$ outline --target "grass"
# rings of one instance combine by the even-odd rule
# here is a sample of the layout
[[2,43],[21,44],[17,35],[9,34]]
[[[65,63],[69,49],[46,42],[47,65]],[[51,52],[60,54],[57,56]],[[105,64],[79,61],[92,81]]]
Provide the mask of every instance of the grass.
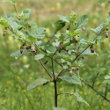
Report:
[[[26,56],[23,57],[19,59],[15,59],[10,57],[11,52],[12,52],[18,48],[19,48],[19,43],[15,42],[12,38],[3,38],[1,34],[0,39],[0,110],[52,110],[53,102],[53,84],[51,83],[50,82],[49,86],[39,87],[33,90],[29,91],[27,91],[27,85],[31,83],[31,82],[39,77],[46,77],[45,72],[39,65],[38,63],[34,61],[32,57],[27,58]],[[96,26],[96,22],[99,20],[100,21],[107,15],[108,11],[105,11],[110,7],[104,7],[107,5],[103,4],[99,4],[96,0],[87,1],[89,0],[35,0],[31,0],[33,1],[25,0],[20,0],[22,1],[17,4],[18,10],[21,10],[27,7],[27,8],[31,8],[33,11],[33,17],[30,19],[36,20],[36,21],[39,25],[43,25],[46,27],[52,28],[53,20],[54,22],[58,15],[65,15],[69,14],[72,10],[81,14],[87,13],[91,13],[90,18],[90,23],[93,27]],[[60,83],[58,86],[58,91],[61,92],[68,91],[75,92],[77,91],[90,105],[89,107],[82,103],[78,103],[75,98],[74,96],[64,95],[59,96],[58,101],[59,99],[59,106],[64,107],[62,108],[67,108],[67,110],[109,110],[110,106],[110,104],[103,100],[90,89],[83,85],[81,87],[72,85],[73,86],[69,86],[64,83]],[[1,14],[6,13],[13,11],[13,9],[9,4],[1,2],[0,6],[1,10]],[[80,71],[83,72],[87,79],[89,79],[90,75],[88,75],[97,69],[94,67],[91,72],[85,68],[84,68]],[[102,51],[100,46],[99,49],[102,53],[107,51],[110,46],[107,42],[110,42],[108,41],[104,41],[106,42],[102,45],[106,47]],[[104,60],[106,60],[105,54],[101,54],[105,56],[104,57],[104,58],[100,57],[97,61],[103,63]],[[94,64],[95,66],[94,61],[92,64],[88,64],[87,62],[91,61],[90,57],[86,60],[87,65],[93,67]],[[101,12],[101,18],[99,13],[99,12]],[[2,29],[1,32],[2,34]],[[105,64],[108,65],[110,64]]]

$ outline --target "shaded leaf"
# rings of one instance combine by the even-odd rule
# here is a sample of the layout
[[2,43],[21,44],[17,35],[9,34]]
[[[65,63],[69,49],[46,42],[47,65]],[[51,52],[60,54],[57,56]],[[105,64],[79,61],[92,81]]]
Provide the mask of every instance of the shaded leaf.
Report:
[[65,26],[65,22],[61,20],[58,20],[55,24],[56,32],[60,30]]
[[76,84],[81,85],[81,81],[79,76],[74,75],[72,76],[66,75],[59,78],[71,84]]
[[74,95],[76,98],[78,102],[82,102],[88,105],[89,107],[89,105],[78,93],[74,93]]
[[18,57],[22,56],[22,55],[20,51],[20,50],[13,52],[10,56],[14,57]]
[[35,88],[41,85],[43,85],[49,82],[49,80],[42,78],[40,78],[36,80],[27,87],[27,90],[30,90]]

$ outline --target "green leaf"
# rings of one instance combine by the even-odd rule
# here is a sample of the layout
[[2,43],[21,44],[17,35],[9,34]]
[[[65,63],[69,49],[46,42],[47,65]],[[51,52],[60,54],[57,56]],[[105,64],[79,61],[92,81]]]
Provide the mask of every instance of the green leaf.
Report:
[[60,30],[65,26],[65,22],[61,20],[58,20],[55,24],[56,32]]
[[44,58],[44,54],[39,54],[35,55],[35,60],[39,60]]
[[107,76],[106,74],[105,79],[110,79],[110,74],[108,75]]
[[105,83],[106,85],[106,83],[110,84],[110,73],[106,75],[105,75],[104,79],[105,79],[103,83]]
[[8,110],[4,107],[2,107],[2,110]]
[[20,50],[17,51],[12,53],[10,56],[14,57],[18,57],[22,56],[22,55],[20,51]]
[[98,53],[95,52],[93,53],[92,54],[89,48],[85,50],[82,54],[83,55],[94,55],[98,56]]
[[17,23],[18,22],[14,20],[16,19],[9,17],[11,18],[6,19],[8,20],[8,23],[13,30],[17,30],[22,27]]
[[26,49],[23,49],[22,53],[21,54],[20,50],[14,52],[9,56],[15,57],[19,57],[23,55],[27,55],[31,53],[32,52]]
[[74,93],[74,95],[76,98],[78,102],[82,102],[88,105],[89,107],[89,105],[78,93]]
[[33,37],[36,37],[40,39],[43,39],[45,36],[45,28],[43,27],[39,27],[41,28],[37,28],[35,32],[36,34],[37,35]]
[[64,22],[69,23],[70,19],[68,16],[60,16],[60,20]]
[[86,15],[84,15],[80,17],[79,18],[76,22],[77,26],[78,24],[78,29],[83,27],[88,21],[88,16]]
[[92,30],[92,31],[98,34],[100,34],[106,24],[107,23],[103,23],[98,26],[98,27],[90,29]]
[[59,78],[71,84],[76,84],[81,85],[81,81],[79,76],[74,75],[72,76],[66,75]]
[[36,80],[30,84],[27,88],[27,90],[31,90],[39,86],[44,85],[49,82],[49,80],[42,78],[40,78]]
[[0,24],[6,27],[10,26],[9,25],[8,21],[4,18],[1,18],[0,20]]
[[29,9],[24,9],[26,10],[22,11],[23,16],[25,19],[29,19],[31,15],[31,10]]

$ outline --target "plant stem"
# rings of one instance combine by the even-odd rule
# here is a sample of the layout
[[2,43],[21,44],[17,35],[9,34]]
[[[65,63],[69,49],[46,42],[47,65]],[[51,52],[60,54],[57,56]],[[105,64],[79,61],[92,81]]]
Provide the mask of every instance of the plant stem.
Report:
[[57,90],[57,81],[55,76],[54,65],[54,61],[53,57],[51,58],[52,66],[53,77],[54,89],[54,106],[57,107],[58,105],[58,100],[57,95],[58,97]]
[[14,8],[16,13],[18,14],[17,8],[16,7],[16,3],[13,3]]
[[47,73],[50,78],[52,79],[52,77],[50,73],[46,67],[40,59],[39,61],[41,65]]
[[83,79],[80,80],[84,82],[83,83],[93,90],[95,93],[96,91],[96,94],[100,96],[106,101],[110,103],[110,99],[109,99],[105,96],[99,93],[101,92],[97,91],[97,89],[96,89],[88,83],[86,83],[88,82]]
[[54,80],[54,104],[56,108],[58,106],[58,102],[57,91],[57,82],[58,81]]

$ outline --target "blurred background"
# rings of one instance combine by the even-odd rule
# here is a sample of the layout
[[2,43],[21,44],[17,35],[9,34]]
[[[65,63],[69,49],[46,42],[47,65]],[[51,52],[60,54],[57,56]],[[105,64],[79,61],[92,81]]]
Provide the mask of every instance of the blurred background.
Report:
[[[3,31],[1,26],[0,29],[0,110],[52,110],[53,100],[53,89],[52,91],[53,83],[48,86],[43,87],[39,87],[33,90],[29,91],[28,92],[26,88],[28,84],[39,77],[45,77],[44,71],[35,61],[34,62],[33,57],[22,56],[24,57],[18,59],[10,57],[10,54],[15,51],[19,49],[20,44],[11,37],[3,37]],[[51,29],[53,24],[58,18],[59,15],[69,15],[71,12],[75,12],[79,14],[78,15],[88,14],[89,16],[89,23],[91,27],[96,27],[110,12],[110,2],[106,0],[107,1],[103,2],[105,0],[18,0],[17,4],[17,9],[19,12],[26,8],[28,8],[32,9],[32,15],[31,19],[37,23],[40,26],[46,27],[48,29],[49,33],[51,33]],[[67,108],[67,110],[110,110],[110,104],[105,101],[97,95],[94,92],[83,85],[82,87],[70,86],[65,86],[65,84],[60,84],[57,90],[61,92],[66,91],[74,91],[74,89],[79,92],[79,93],[90,105],[90,107],[86,106],[85,104],[79,103],[71,96],[70,97],[63,95],[65,96],[60,96],[59,101],[59,105],[62,107]],[[103,42],[99,45],[97,45],[97,49],[96,49],[100,54],[101,55],[97,57],[95,56],[90,56],[86,58],[85,63],[85,67],[80,70],[83,74],[82,76],[86,77],[87,81],[91,81],[94,77],[96,73],[97,69],[99,69],[103,71],[103,66],[108,67],[110,66],[110,62],[109,60],[110,56],[108,55],[110,51],[110,38],[103,40]],[[8,13],[15,12],[15,11],[11,3],[0,0],[0,15],[6,14]],[[97,82],[98,87],[100,85],[101,89],[100,91],[102,92],[104,88],[104,85],[101,85],[100,82]]]

